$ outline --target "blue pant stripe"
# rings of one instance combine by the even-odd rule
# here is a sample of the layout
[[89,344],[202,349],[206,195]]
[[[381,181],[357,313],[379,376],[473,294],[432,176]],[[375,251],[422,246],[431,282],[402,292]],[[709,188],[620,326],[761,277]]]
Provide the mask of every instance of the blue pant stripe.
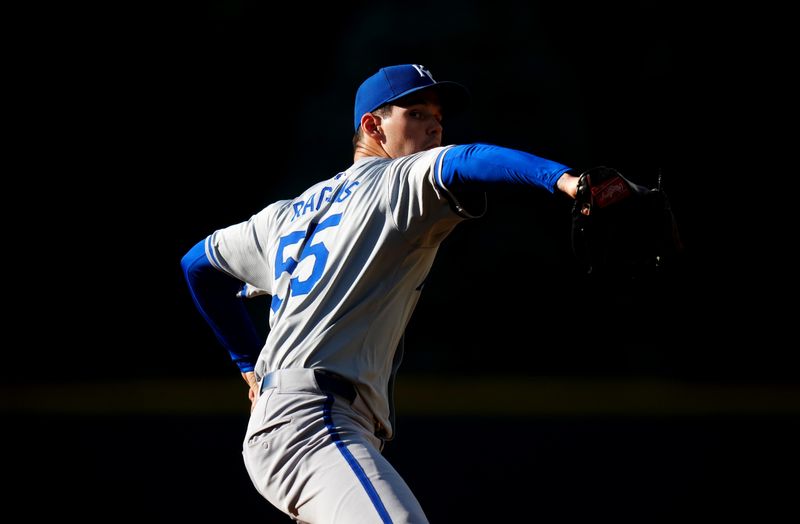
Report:
[[323,415],[326,427],[337,447],[359,480],[368,495],[384,524],[392,524],[391,518],[375,488],[367,476],[363,469],[342,440],[333,423],[331,410],[334,400],[333,395],[328,394],[326,402],[324,406]]

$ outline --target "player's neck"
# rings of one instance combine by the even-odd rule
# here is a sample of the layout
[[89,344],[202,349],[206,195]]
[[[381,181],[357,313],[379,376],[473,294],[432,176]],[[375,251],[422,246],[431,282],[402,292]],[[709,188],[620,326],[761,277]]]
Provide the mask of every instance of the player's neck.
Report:
[[363,140],[357,144],[354,154],[354,162],[362,158],[372,157],[391,158],[389,154],[380,146],[380,144],[374,141],[363,141]]

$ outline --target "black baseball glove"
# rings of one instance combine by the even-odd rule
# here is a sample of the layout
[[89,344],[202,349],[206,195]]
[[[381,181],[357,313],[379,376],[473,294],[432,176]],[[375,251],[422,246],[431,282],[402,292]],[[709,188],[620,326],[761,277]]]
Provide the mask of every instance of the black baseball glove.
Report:
[[583,271],[592,275],[610,275],[636,278],[661,273],[675,261],[682,248],[675,219],[665,193],[661,188],[660,177],[658,187],[651,189],[631,182],[614,169],[599,165],[580,174],[577,193],[572,212],[572,249]]

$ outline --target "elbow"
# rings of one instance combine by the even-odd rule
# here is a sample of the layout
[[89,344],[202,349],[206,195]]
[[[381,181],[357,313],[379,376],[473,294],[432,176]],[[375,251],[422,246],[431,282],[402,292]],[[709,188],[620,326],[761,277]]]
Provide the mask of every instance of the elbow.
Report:
[[188,277],[189,272],[191,267],[191,259],[190,255],[191,251],[185,254],[181,259],[180,263],[181,269],[185,277],[189,278]]
[[191,286],[193,280],[204,265],[209,265],[205,252],[205,240],[202,240],[190,249],[182,258],[180,263],[182,271],[187,282]]

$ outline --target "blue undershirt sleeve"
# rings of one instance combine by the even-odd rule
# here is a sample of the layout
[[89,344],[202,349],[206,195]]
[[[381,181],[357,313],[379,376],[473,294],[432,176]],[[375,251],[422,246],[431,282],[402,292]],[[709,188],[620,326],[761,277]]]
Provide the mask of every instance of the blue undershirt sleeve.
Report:
[[253,371],[256,360],[263,344],[242,299],[236,297],[237,293],[242,289],[243,283],[213,267],[206,256],[203,239],[185,254],[181,261],[181,266],[193,300],[200,313],[208,323],[219,341],[228,352],[241,372]]
[[518,185],[540,187],[554,194],[556,181],[571,168],[562,164],[521,151],[492,145],[478,143],[474,144],[455,146],[448,150],[444,156],[441,172],[441,181],[447,189],[455,193],[462,191],[487,190],[500,185]]

